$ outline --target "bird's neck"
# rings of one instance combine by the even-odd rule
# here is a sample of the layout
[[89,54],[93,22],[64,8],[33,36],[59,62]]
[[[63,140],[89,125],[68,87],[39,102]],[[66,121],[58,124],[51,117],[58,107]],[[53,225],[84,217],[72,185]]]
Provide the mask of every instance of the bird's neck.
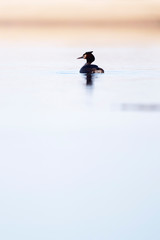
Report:
[[91,63],[91,62],[87,60],[86,64],[84,65],[90,65]]

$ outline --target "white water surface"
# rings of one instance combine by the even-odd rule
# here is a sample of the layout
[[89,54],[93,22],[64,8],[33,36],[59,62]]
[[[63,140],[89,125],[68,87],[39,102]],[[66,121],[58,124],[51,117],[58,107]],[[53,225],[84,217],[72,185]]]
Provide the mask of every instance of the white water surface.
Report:
[[[136,46],[87,49],[75,48],[56,48],[51,45],[9,45],[2,43],[0,49],[0,173],[0,239],[5,240],[83,240],[154,240],[160,240],[159,224],[160,217],[160,124],[160,46],[140,47]],[[96,63],[105,70],[104,74],[94,75],[92,84],[87,85],[85,76],[79,74],[80,67],[84,64],[84,60],[76,60],[85,52],[93,49],[96,57]]]

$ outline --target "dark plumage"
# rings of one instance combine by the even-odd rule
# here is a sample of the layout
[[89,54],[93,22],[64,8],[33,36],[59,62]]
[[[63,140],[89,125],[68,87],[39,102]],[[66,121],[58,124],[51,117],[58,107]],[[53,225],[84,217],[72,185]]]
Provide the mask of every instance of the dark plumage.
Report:
[[86,59],[87,62],[86,63],[80,70],[80,73],[104,73],[104,70],[103,69],[98,67],[97,65],[91,64],[95,59],[94,55],[93,54],[92,55],[93,51],[88,52],[84,53],[82,57],[76,58],[79,59]]

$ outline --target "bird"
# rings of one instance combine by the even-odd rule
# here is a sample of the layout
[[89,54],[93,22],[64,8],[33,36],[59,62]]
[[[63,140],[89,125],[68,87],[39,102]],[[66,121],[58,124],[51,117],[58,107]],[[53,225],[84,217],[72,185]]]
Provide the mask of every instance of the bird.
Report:
[[104,70],[103,69],[98,67],[97,65],[91,64],[95,59],[94,55],[93,54],[92,55],[93,51],[89,51],[89,52],[84,53],[82,56],[77,58],[78,59],[86,59],[87,62],[86,63],[80,70],[80,73],[104,73]]

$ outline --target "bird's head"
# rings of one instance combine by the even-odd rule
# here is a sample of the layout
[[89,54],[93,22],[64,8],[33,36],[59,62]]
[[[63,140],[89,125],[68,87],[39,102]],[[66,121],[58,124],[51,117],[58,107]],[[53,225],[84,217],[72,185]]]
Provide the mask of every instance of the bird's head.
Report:
[[95,58],[93,54],[92,55],[93,51],[89,51],[91,52],[87,52],[82,55],[83,56],[76,58],[79,59],[86,59],[87,63],[90,64],[95,60]]

